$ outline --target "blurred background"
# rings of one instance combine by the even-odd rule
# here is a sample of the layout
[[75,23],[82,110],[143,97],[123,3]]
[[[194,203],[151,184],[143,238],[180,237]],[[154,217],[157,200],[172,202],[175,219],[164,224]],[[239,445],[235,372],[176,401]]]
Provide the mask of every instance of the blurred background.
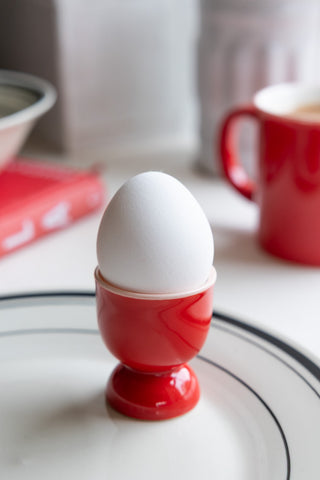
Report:
[[[292,80],[319,81],[319,41],[320,29],[319,2],[310,0],[143,0],[0,0],[0,68],[22,71],[49,80],[57,89],[58,99],[54,107],[38,124],[32,135],[43,139],[56,149],[74,154],[93,151],[105,158],[124,154],[130,161],[130,155],[169,149],[187,149],[193,152],[195,163],[206,172],[218,174],[220,170],[213,145],[219,123],[228,108],[236,104],[249,101],[255,91],[268,84]],[[251,127],[244,125],[241,142],[250,170]]]
[[[90,168],[96,165],[102,176],[109,198],[128,177],[147,169],[165,170],[185,183],[202,205],[215,231],[217,262],[227,261],[231,274],[235,267],[230,260],[241,262],[246,269],[252,255],[269,264],[270,259],[257,249],[253,236],[256,229],[256,209],[223,184],[213,183],[221,174],[216,140],[221,120],[230,108],[250,101],[257,90],[273,83],[299,80],[319,84],[320,4],[317,0],[145,0],[0,0],[0,68],[32,74],[51,83],[57,91],[57,100],[47,113],[39,119],[22,151],[22,155],[40,160]],[[82,278],[92,284],[92,273],[95,263],[95,235],[101,212],[92,219],[92,227],[73,227],[72,233],[86,245],[75,250],[72,238],[68,247],[62,233],[54,241],[63,243],[66,253],[52,265],[46,260],[45,280],[56,278],[56,285],[62,285],[66,277],[52,273],[66,260],[73,261],[72,270],[85,272],[82,277],[74,275],[73,281]],[[18,267],[20,261],[33,263],[33,254],[46,256],[50,243],[40,242],[35,245],[1,263],[6,280],[2,290],[18,288],[14,265]],[[240,139],[243,159],[247,170],[254,170],[253,147],[253,126],[243,120]],[[91,252],[86,268],[82,252],[83,248]],[[57,219],[63,227],[67,213]],[[58,250],[53,244],[54,258],[58,259]],[[42,284],[39,271],[36,285]]]

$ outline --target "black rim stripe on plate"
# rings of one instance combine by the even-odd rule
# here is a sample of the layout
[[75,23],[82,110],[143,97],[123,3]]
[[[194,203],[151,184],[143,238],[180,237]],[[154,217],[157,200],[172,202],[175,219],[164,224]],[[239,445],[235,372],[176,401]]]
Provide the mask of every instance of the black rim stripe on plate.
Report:
[[[217,325],[214,320],[220,320],[219,317],[214,315],[212,322],[212,326],[217,329],[237,337],[250,344],[251,344],[267,353],[268,355],[274,357],[278,361],[285,365],[287,368],[293,372],[313,391],[318,398],[320,398],[320,394],[306,378],[291,365],[282,358],[281,359],[278,355],[262,345],[242,334],[234,330],[230,331],[229,328],[222,325]],[[312,361],[311,363],[317,368],[315,364]],[[291,358],[295,358],[292,355]],[[272,342],[267,342],[270,343]]]
[[[244,386],[247,390],[251,392],[269,413],[276,425],[280,433],[284,446],[286,458],[287,467],[287,471],[286,480],[290,480],[291,470],[291,460],[290,455],[287,438],[279,420],[268,404],[263,399],[256,391],[240,378],[230,371],[221,365],[201,355],[198,355],[197,358],[219,369],[225,373],[230,376]],[[232,334],[232,331],[227,333]]]
[[261,338],[267,342],[275,346],[279,349],[285,352],[299,363],[305,367],[316,379],[320,381],[320,368],[311,360],[305,355],[298,350],[276,337],[258,328],[236,319],[222,313],[214,312],[212,317],[223,321],[228,324],[232,325],[247,331],[256,336]]

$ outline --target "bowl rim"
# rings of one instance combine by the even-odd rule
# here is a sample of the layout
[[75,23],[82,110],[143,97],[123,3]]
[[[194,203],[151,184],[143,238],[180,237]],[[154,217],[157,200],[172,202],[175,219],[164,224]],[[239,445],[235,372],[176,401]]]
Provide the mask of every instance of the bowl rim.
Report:
[[41,95],[42,96],[30,105],[18,111],[1,118],[0,119],[0,131],[29,121],[34,120],[50,109],[56,101],[57,95],[55,88],[47,81],[33,75],[11,70],[0,69],[0,85],[3,84],[14,87],[18,87],[27,90],[31,90]]

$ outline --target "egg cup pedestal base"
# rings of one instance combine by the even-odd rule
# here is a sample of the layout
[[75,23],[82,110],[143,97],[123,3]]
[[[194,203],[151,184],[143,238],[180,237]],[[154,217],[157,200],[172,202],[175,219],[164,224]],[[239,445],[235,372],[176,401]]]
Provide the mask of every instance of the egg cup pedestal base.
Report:
[[168,419],[182,415],[192,409],[197,404],[200,394],[198,381],[192,369],[186,363],[174,369],[161,372],[143,372],[132,369],[120,363],[113,372],[108,382],[106,392],[106,399],[110,406],[121,413],[130,417],[146,420],[163,420]]

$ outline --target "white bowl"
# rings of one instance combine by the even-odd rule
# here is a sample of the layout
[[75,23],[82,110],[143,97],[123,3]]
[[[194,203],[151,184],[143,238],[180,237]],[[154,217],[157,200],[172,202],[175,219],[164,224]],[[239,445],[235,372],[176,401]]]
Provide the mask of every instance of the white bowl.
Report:
[[4,70],[0,70],[0,170],[17,154],[35,123],[38,118],[51,108],[55,101],[56,97],[56,91],[48,82],[31,75],[18,72]]

